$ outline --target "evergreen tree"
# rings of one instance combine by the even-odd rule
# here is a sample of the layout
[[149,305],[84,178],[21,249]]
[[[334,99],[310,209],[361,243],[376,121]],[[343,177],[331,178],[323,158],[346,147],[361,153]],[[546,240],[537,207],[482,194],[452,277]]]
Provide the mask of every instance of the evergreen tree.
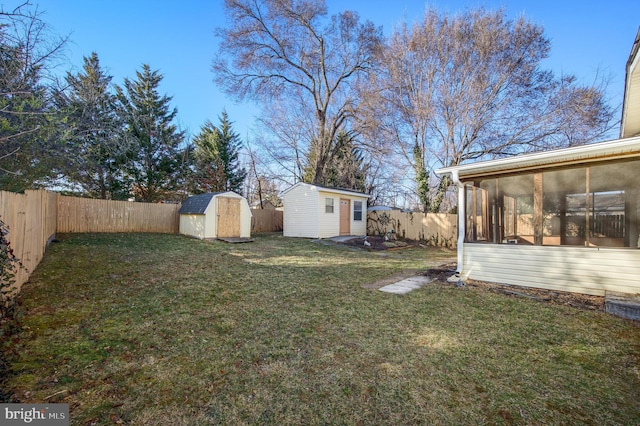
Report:
[[132,192],[137,200],[151,202],[160,201],[169,198],[174,199],[184,172],[183,152],[180,147],[184,139],[184,133],[179,131],[173,122],[178,110],[170,108],[171,97],[160,95],[157,91],[163,76],[157,71],[152,71],[148,65],[144,64],[135,81],[125,79],[123,88],[116,86],[118,102],[121,109],[120,113],[125,122],[125,134],[129,147],[123,170],[126,178],[130,179]]
[[366,192],[366,168],[364,162],[364,157],[362,153],[354,144],[353,138],[345,132],[340,132],[337,137],[337,142],[336,144],[339,148],[334,156],[330,159],[326,182],[330,186],[362,192]]
[[193,141],[195,147],[196,169],[195,175],[196,183],[196,192],[206,192],[233,191],[241,194],[243,183],[248,172],[239,166],[239,151],[242,145],[239,135],[233,131],[231,122],[225,110],[220,117],[220,123],[217,128],[208,120]]
[[61,107],[67,111],[68,117],[67,156],[65,175],[70,182],[79,184],[86,195],[99,198],[123,199],[128,197],[128,188],[124,185],[122,173],[119,169],[125,150],[124,138],[122,138],[120,121],[116,113],[115,96],[110,92],[111,76],[106,75],[101,68],[97,54],[94,52],[89,58],[85,57],[83,71],[75,75],[68,73],[66,79],[69,86],[69,94],[61,98]]
[[[366,192],[366,167],[363,154],[354,144],[353,137],[346,132],[342,131],[336,137],[334,144],[336,147],[334,155],[327,161],[324,177],[320,179],[317,183],[321,185],[352,190],[360,192]],[[312,183],[314,178],[314,170],[311,166],[312,160],[304,170],[303,181],[308,183]]]
[[54,116],[55,110],[51,101],[52,87],[45,84],[44,76],[53,67],[66,40],[52,36],[47,25],[41,19],[41,14],[26,2],[9,13],[0,13],[0,190],[21,191],[43,184],[55,175],[57,154],[57,138],[54,133]]

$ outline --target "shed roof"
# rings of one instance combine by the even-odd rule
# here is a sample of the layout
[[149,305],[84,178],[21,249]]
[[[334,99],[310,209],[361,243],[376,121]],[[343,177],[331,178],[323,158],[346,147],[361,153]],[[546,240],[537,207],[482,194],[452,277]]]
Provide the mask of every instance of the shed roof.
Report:
[[330,192],[347,195],[358,196],[366,198],[370,198],[371,196],[367,194],[347,189],[331,187],[323,186],[314,184],[310,184],[302,182],[299,182],[283,191],[282,194],[283,195],[295,188],[299,186],[305,186],[309,188],[309,189],[321,191]]
[[222,192],[217,192],[215,193],[205,193],[192,196],[186,199],[179,210],[179,214],[204,214],[210,202],[215,196],[224,193]]
[[434,172],[439,175],[450,174],[456,171],[460,179],[540,169],[559,166],[588,163],[598,161],[640,157],[640,137],[621,139],[568,148],[559,149],[498,159],[442,168]]

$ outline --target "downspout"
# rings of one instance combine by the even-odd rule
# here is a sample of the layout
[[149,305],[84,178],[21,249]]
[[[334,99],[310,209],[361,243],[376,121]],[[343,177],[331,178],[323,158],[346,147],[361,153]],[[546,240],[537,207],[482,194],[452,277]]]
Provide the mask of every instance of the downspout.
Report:
[[[457,251],[457,266],[455,274],[446,280],[450,282],[454,282],[459,286],[463,286],[462,281],[467,277],[461,278],[463,269],[464,245],[466,230],[466,208],[464,184],[460,181],[459,172],[456,168],[453,168],[441,174],[449,173],[453,182],[456,186],[458,190],[458,228]],[[435,172],[440,176],[439,170]]]
[[464,186],[460,180],[458,170],[453,169],[451,173],[451,177],[458,190],[458,229],[457,252],[457,263],[456,276],[459,278],[462,272],[463,266],[463,256],[464,244],[466,229],[466,207],[464,190]]

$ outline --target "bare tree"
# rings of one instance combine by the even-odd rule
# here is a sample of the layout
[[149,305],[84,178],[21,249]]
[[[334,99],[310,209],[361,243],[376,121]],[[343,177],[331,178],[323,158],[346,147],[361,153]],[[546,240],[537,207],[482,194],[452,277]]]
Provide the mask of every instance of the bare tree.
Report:
[[302,180],[308,163],[307,159],[311,156],[309,141],[314,139],[315,119],[313,114],[308,114],[308,108],[301,99],[294,100],[286,99],[272,101],[270,108],[264,110],[260,119],[260,136],[256,141],[263,148],[262,152],[266,154],[266,160],[274,164],[280,171],[280,177],[282,181],[292,183]]
[[299,163],[289,166],[299,179],[303,168],[312,170],[308,180],[320,184],[327,171],[327,164],[339,149],[336,136],[339,130],[344,129],[354,112],[356,101],[351,83],[370,69],[382,40],[381,29],[368,22],[360,23],[357,13],[348,11],[329,17],[324,0],[225,0],[225,8],[232,26],[216,31],[222,39],[219,55],[213,67],[217,82],[230,94],[240,99],[251,98],[263,103],[266,111],[274,101],[297,107],[292,108],[297,117],[282,115],[274,119],[286,124],[279,126],[270,119],[271,130],[277,133],[291,128],[290,123],[297,122],[299,128],[305,125],[306,131],[287,134],[287,150],[294,153],[288,157]]
[[377,121],[399,156],[412,167],[416,180],[416,190],[425,211],[438,211],[450,181],[446,179],[433,184],[434,177],[431,172],[435,167],[456,165],[465,161],[509,155],[534,150],[588,143],[602,137],[612,127],[614,111],[605,102],[603,85],[580,86],[574,76],[555,77],[552,72],[541,69],[541,63],[549,54],[550,44],[543,34],[543,29],[522,18],[511,21],[506,19],[503,11],[490,12],[478,8],[457,16],[451,16],[428,9],[422,21],[410,27],[405,24],[394,32],[380,60],[381,71],[375,74],[365,94],[372,119]]

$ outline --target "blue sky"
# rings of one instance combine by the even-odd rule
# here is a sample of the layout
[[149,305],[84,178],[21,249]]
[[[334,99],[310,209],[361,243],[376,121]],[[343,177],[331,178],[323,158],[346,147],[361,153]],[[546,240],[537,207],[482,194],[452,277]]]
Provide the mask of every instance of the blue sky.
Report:
[[[217,51],[217,42],[213,29],[226,24],[222,0],[185,0],[181,2],[159,0],[30,0],[46,13],[43,18],[60,35],[70,35],[71,40],[67,52],[69,63],[65,70],[79,71],[84,57],[95,51],[98,55],[102,65],[113,78],[114,83],[121,85],[125,77],[133,79],[144,62],[165,76],[160,90],[173,98],[172,105],[178,109],[178,125],[195,135],[207,119],[217,124],[219,114],[225,109],[243,139],[250,135],[258,108],[251,104],[238,104],[218,90],[213,81],[211,63]],[[503,8],[511,18],[524,14],[527,19],[544,27],[546,36],[551,40],[551,56],[544,65],[557,73],[575,74],[581,82],[592,83],[598,71],[612,77],[608,93],[614,106],[621,105],[624,86],[625,65],[640,22],[640,0],[604,1],[599,0],[471,1],[328,0],[329,12],[333,14],[347,9],[359,12],[360,16],[382,26],[387,34],[401,22],[419,20],[428,5],[452,14],[470,7],[483,6],[489,9]],[[19,3],[0,0],[6,10]]]

